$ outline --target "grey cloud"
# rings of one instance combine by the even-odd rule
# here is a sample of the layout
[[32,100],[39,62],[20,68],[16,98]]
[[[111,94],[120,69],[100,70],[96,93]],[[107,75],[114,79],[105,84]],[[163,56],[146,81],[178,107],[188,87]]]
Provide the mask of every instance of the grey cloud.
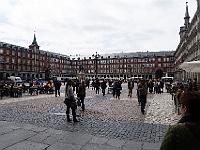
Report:
[[154,0],[152,4],[153,6],[154,4],[157,8],[158,9],[167,9],[171,8],[174,4],[174,0]]
[[146,32],[147,33],[156,35],[160,35],[166,33],[162,30],[155,29],[151,28],[153,29],[147,29]]

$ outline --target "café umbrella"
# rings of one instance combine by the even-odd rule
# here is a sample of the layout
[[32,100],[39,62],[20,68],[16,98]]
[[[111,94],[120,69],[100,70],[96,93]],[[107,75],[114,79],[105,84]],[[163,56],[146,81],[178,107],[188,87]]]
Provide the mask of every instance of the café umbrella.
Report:
[[200,73],[200,60],[197,61],[185,62],[180,65],[179,68],[180,68],[186,71],[187,72]]

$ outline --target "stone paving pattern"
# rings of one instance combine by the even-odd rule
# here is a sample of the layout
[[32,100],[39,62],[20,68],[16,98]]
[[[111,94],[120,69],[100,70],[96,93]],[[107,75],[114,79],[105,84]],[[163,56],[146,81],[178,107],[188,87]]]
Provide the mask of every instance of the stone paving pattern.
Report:
[[[107,94],[103,97],[102,94],[96,95],[92,89],[87,89],[87,95],[85,101],[86,105],[86,109],[83,113],[79,107],[77,111],[79,123],[68,123],[65,116],[66,107],[63,103],[64,97],[64,85],[61,89],[61,96],[56,98],[54,94],[48,94],[32,95],[25,94],[20,98],[12,98],[4,97],[0,102],[0,121],[14,122],[19,123],[35,125],[44,127],[44,129],[48,127],[63,132],[74,132],[74,137],[77,134],[87,134],[87,136],[99,136],[102,142],[107,139],[110,138],[118,140],[129,140],[137,145],[139,141],[139,148],[144,141],[148,150],[148,144],[159,143],[162,141],[164,135],[170,124],[176,123],[181,117],[175,113],[173,102],[169,93],[155,94],[148,94],[147,103],[145,111],[145,115],[142,115],[137,100],[136,93],[134,90],[132,98],[129,98],[127,92],[127,84],[125,83],[121,94],[120,99],[113,98],[112,94]],[[45,130],[45,135],[49,133]],[[41,147],[45,147],[45,145],[41,145]],[[34,141],[37,137],[31,140]],[[27,134],[34,134],[31,132]]]

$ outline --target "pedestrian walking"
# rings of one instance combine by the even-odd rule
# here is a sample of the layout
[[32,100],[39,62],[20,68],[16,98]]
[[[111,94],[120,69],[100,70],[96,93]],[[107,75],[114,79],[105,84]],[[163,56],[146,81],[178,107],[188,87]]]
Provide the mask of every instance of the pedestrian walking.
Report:
[[73,121],[75,122],[79,122],[76,118],[76,101],[74,95],[72,84],[73,84],[72,80],[69,80],[66,85],[65,96],[65,103],[67,106],[66,114],[67,116],[67,121],[69,122],[71,121],[69,113],[70,113],[70,107],[72,111]]
[[102,92],[103,96],[105,95],[105,91],[107,87],[106,82],[106,80],[104,79],[101,85]]
[[100,83],[98,78],[96,78],[95,84],[96,94],[99,94]]
[[145,111],[145,107],[147,99],[147,89],[145,85],[145,82],[142,80],[141,80],[138,85],[139,99],[140,99],[141,107],[141,112],[143,115]]
[[158,78],[157,85],[157,93],[160,94],[161,94],[161,83],[159,79]]
[[57,95],[60,96],[60,92],[61,82],[56,79],[54,81],[55,93],[55,97],[57,97]]
[[152,80],[150,80],[148,85],[149,91],[150,94],[151,92],[152,94],[153,90],[154,85]]
[[86,91],[85,82],[83,81],[81,81],[81,84],[79,86],[79,91],[77,95],[78,99],[79,97],[81,102],[81,107],[84,112],[85,108],[85,105],[84,100],[86,95]]
[[121,81],[118,80],[116,83],[116,98],[120,99],[120,96],[122,88],[121,83],[122,85]]
[[114,81],[113,84],[112,88],[113,92],[113,97],[115,97],[116,93],[116,85],[117,81]]
[[76,95],[78,93],[79,89],[79,79],[76,79],[75,83],[76,91]]
[[137,85],[136,89],[136,93],[138,100],[138,105],[139,107],[141,103],[140,98],[138,87],[138,86],[140,82],[139,80],[135,81],[137,82],[136,86]]
[[86,79],[86,85],[88,89],[90,86],[90,79]]
[[180,100],[181,106],[180,110],[182,114],[182,117],[177,124],[170,126],[165,135],[161,145],[160,150],[199,150],[200,148],[200,108],[199,110],[200,104],[200,92],[194,91],[193,92],[189,91],[185,91],[181,93]]
[[134,82],[131,78],[128,82],[128,97],[132,97],[132,91],[134,87]]
[[93,78],[92,83],[92,90],[95,90],[95,80]]

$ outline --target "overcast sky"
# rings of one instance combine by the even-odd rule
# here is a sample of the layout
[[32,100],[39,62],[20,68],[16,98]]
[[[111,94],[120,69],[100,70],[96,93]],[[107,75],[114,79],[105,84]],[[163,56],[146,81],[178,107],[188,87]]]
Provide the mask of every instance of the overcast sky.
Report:
[[[95,54],[96,50],[100,54],[120,53],[121,52],[161,51],[176,50],[179,42],[179,34],[180,26],[183,26],[186,7],[186,0],[0,0],[0,41],[28,48],[28,46],[32,43],[35,30],[37,41],[41,50],[49,51],[69,55],[74,55],[78,54],[83,55],[90,55]],[[197,8],[197,4],[196,0],[188,0],[190,19],[191,20]]]

